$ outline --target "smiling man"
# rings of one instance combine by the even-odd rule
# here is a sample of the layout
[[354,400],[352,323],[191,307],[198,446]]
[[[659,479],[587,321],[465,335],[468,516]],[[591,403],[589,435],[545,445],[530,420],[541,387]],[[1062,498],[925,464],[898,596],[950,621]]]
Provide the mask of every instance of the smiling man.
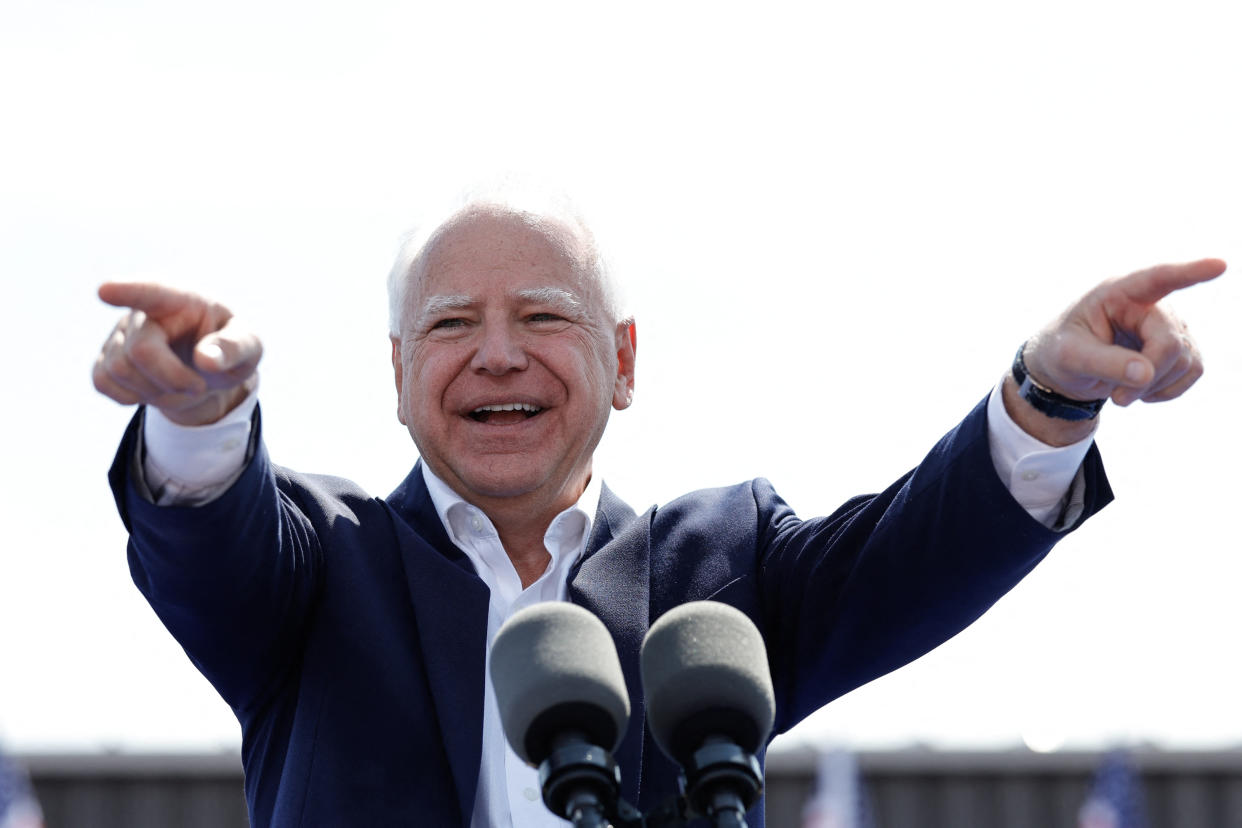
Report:
[[555,516],[578,501],[591,477],[591,458],[607,423],[610,407],[622,410],[631,404],[634,382],[634,325],[615,320],[615,305],[589,235],[559,222],[482,209],[467,213],[440,230],[408,276],[398,268],[397,284],[410,286],[399,299],[392,337],[393,364],[398,396],[398,419],[405,424],[430,471],[489,517],[525,588],[545,571],[549,557],[543,536]]
[[[751,617],[765,637],[777,700],[775,732],[783,732],[828,701],[931,650],[969,624],[1036,565],[1056,542],[1112,498],[1092,438],[1102,402],[1162,401],[1179,396],[1199,378],[1203,366],[1184,326],[1157,304],[1168,293],[1218,276],[1225,266],[1216,259],[1158,267],[1100,284],[1027,342],[1002,380],[913,470],[879,494],[853,498],[826,518],[799,519],[764,479],[690,494],[639,515],[602,485],[591,462],[611,411],[629,406],[634,386],[636,327],[622,312],[591,233],[571,211],[526,209],[502,200],[478,199],[464,206],[404,249],[390,277],[390,326],[399,414],[422,458],[388,499],[376,499],[340,478],[300,474],[270,463],[264,445],[255,389],[261,346],[221,305],[159,285],[112,283],[99,288],[105,302],[130,308],[104,345],[95,367],[95,387],[120,403],[143,405],[126,434],[109,477],[130,536],[130,570],[156,612],[237,715],[242,728],[247,797],[252,825],[557,825],[538,800],[536,775],[504,743],[485,655],[501,623],[520,608],[545,600],[573,600],[602,618],[617,645],[634,712],[617,754],[625,797],[647,811],[676,791],[676,771],[646,731],[638,663],[642,636],[659,615],[688,600],[728,602]],[[831,444],[811,448],[816,463],[831,459]]]

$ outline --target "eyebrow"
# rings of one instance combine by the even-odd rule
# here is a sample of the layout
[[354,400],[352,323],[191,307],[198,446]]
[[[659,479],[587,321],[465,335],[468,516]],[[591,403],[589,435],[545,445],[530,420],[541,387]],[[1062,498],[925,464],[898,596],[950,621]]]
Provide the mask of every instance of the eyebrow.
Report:
[[472,297],[465,295],[438,295],[429,297],[423,305],[417,321],[417,327],[424,327],[430,319],[448,311],[460,310],[471,306],[475,301]]
[[518,299],[532,303],[549,305],[573,312],[581,312],[582,304],[572,292],[561,288],[549,287],[542,287],[517,291],[515,295]]
[[[513,296],[520,301],[554,307],[566,312],[580,313],[584,305],[571,291],[556,287],[541,287],[516,291]],[[468,295],[458,294],[456,295],[437,295],[429,297],[423,305],[418,318],[418,326],[423,327],[432,319],[444,313],[466,309],[476,305],[478,300]]]

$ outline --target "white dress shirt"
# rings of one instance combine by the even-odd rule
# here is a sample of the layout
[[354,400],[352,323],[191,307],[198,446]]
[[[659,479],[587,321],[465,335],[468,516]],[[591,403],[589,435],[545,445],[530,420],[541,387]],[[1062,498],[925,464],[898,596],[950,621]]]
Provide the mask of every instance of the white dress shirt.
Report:
[[570,824],[554,816],[542,802],[537,771],[523,762],[504,737],[490,671],[491,647],[500,628],[515,612],[543,601],[566,601],[570,569],[584,553],[600,498],[601,484],[594,475],[577,503],[555,517],[544,535],[545,546],[552,558],[543,574],[525,589],[489,518],[478,508],[467,503],[432,472],[424,462],[421,468],[432,502],[452,542],[466,554],[491,592],[488,619],[482,759],[471,824],[472,828],[488,828],[492,826],[562,826]]
[[[440,520],[453,543],[467,555],[490,591],[487,653],[501,625],[518,610],[543,601],[566,600],[569,571],[585,550],[600,496],[599,476],[594,476],[579,501],[552,520],[543,540],[552,560],[540,578],[524,589],[491,521],[482,511],[466,502],[423,464],[424,480]],[[244,402],[215,424],[195,427],[178,426],[152,407],[147,409],[143,430],[142,469],[147,489],[158,505],[201,505],[222,494],[244,471],[253,412],[257,403],[257,388]],[[1081,464],[1094,435],[1065,448],[1050,447],[1024,432],[1005,412],[999,382],[988,401],[989,446],[996,473],[1015,499],[1033,518],[1058,531],[1072,525],[1083,510]],[[536,770],[525,765],[504,739],[490,673],[486,666],[482,759],[471,827],[478,828],[521,826],[562,826],[570,824],[553,816],[542,804]]]

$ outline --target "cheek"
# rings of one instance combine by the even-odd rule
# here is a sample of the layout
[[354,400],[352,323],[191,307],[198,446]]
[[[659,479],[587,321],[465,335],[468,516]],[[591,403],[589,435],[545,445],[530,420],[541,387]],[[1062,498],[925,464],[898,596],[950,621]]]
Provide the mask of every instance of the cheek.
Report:
[[611,389],[617,369],[616,356],[611,350],[611,343],[606,343],[589,336],[579,336],[574,338],[569,347],[558,349],[548,356],[559,368],[558,373],[565,377],[574,377],[578,383],[587,385],[593,389]]
[[592,370],[600,389],[604,396],[610,399],[618,371],[618,362],[614,353],[606,348],[600,348],[593,355]]
[[439,349],[433,354],[416,353],[406,362],[403,372],[404,394],[406,409],[412,413],[421,413],[424,418],[433,415],[441,409],[450,385],[461,372],[462,364],[456,354]]
[[414,413],[423,399],[419,389],[425,388],[425,365],[420,361],[412,359],[408,355],[403,359],[402,376],[402,407],[408,413]]

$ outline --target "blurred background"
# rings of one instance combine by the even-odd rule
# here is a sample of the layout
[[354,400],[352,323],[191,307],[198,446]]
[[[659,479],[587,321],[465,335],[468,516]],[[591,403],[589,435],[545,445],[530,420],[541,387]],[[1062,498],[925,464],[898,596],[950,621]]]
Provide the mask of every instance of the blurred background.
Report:
[[[1232,2],[862,3],[523,3],[295,2],[193,4],[8,0],[0,10],[0,263],[9,309],[0,328],[8,372],[2,495],[7,520],[0,567],[0,744],[38,768],[65,758],[220,757],[231,768],[240,741],[235,721],[132,587],[104,473],[130,413],[93,392],[89,368],[117,315],[94,297],[99,281],[139,276],[195,288],[244,315],[265,339],[261,392],[269,450],[282,465],[350,477],[382,497],[406,474],[416,455],[394,412],[383,281],[402,234],[425,208],[479,182],[509,174],[563,188],[580,200],[626,284],[641,332],[635,406],[613,418],[596,469],[636,508],[698,488],[765,475],[802,515],[828,512],[853,493],[878,491],[906,470],[1000,378],[1019,343],[1100,279],[1156,263],[1214,255],[1242,264],[1239,12]],[[981,621],[927,657],[834,703],[777,742],[809,786],[824,747],[861,751],[863,775],[910,752],[1077,756],[1076,799],[1112,747],[1150,755],[1234,756],[1242,738],[1236,509],[1242,348],[1234,333],[1242,283],[1233,273],[1173,298],[1203,348],[1209,373],[1182,401],[1104,412],[1098,438],[1118,500],[1074,535]]]

